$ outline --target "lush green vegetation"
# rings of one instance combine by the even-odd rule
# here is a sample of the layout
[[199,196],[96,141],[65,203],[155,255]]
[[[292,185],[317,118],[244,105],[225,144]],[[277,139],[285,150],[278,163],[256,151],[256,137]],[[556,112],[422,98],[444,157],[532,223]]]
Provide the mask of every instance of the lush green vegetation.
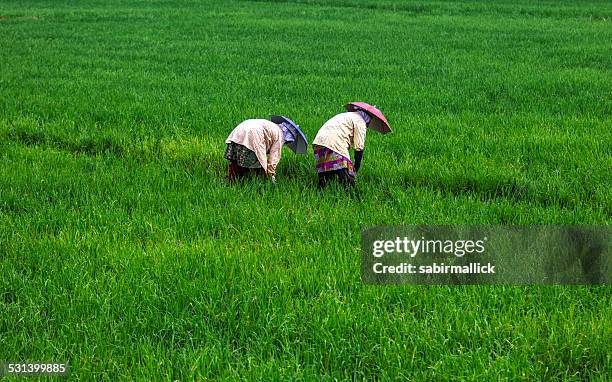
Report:
[[[0,5],[0,360],[70,360],[74,380],[333,379],[504,380],[611,379],[612,295],[610,287],[470,287],[364,286],[360,280],[360,228],[383,224],[538,224],[569,223],[610,224],[612,212],[612,4],[608,2],[543,1],[341,1],[261,2],[239,1],[2,1]],[[355,198],[338,189],[317,192],[312,157],[296,156],[285,149],[275,185],[254,180],[235,187],[225,184],[224,137],[242,120],[280,112],[297,121],[312,140],[319,126],[354,99],[377,104],[386,114],[395,132],[385,137],[370,131]]]

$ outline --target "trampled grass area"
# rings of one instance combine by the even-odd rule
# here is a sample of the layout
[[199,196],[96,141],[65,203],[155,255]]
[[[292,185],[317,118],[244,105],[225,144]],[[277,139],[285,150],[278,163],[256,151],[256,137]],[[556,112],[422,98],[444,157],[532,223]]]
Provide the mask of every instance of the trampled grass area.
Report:
[[[364,286],[360,280],[360,227],[389,224],[610,224],[612,213],[612,6],[611,2],[445,1],[143,1],[9,1],[0,2],[0,360],[70,360],[73,380],[337,379],[486,380],[610,380],[612,372],[612,290],[608,287],[472,287]],[[298,157],[285,149],[276,186],[255,181],[232,187],[225,183],[224,138],[243,119],[284,113],[299,123],[312,140],[320,125],[354,99],[379,105],[395,130],[387,137],[369,131],[357,197],[348,197],[340,190],[316,191],[312,156]]]

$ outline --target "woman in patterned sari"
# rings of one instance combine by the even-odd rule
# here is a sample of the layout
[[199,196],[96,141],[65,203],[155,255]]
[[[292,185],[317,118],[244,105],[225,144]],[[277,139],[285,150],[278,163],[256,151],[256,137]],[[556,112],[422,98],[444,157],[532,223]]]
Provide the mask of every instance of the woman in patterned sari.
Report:
[[[385,134],[391,132],[389,124],[382,112],[375,107],[363,102],[352,102],[346,105],[347,112],[336,115],[325,123],[318,132],[313,142],[315,162],[318,175],[318,184],[320,188],[325,187],[331,179],[336,179],[347,188],[355,187],[355,177],[361,166],[367,128],[371,128]],[[352,147],[354,151],[355,163],[351,161],[349,151]]]
[[272,120],[258,119],[248,119],[239,124],[230,134],[226,141],[226,148],[224,156],[229,161],[228,170],[228,179],[232,182],[242,179],[250,175],[267,176],[275,183],[276,168],[281,158],[281,149],[284,144],[296,153],[305,154],[308,143],[305,136],[297,124],[286,117],[273,115]]
[[[318,175],[318,184],[320,188],[325,187],[331,179],[336,179],[343,185],[348,188],[355,186],[355,176],[360,167],[363,155],[367,125],[372,118],[363,110],[338,114],[326,122],[320,129],[313,142],[315,162]],[[350,148],[354,148],[355,163],[352,162],[349,153]]]

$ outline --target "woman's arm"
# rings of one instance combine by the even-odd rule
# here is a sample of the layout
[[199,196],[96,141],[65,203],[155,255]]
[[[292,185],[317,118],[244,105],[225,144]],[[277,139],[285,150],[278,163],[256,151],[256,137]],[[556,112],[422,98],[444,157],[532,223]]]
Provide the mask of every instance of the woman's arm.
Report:
[[280,134],[272,144],[268,156],[268,163],[267,174],[272,177],[273,182],[275,179],[275,170],[281,158],[283,140]]
[[355,161],[354,166],[355,172],[358,172],[359,168],[360,168],[363,156],[363,150],[356,150],[354,151],[355,155]]

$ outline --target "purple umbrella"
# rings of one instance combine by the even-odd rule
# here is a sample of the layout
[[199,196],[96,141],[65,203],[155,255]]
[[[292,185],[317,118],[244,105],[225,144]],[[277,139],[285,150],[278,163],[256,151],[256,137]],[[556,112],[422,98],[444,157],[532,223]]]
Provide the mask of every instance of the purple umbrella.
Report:
[[286,143],[287,146],[293,151],[298,154],[306,154],[307,152],[308,142],[306,137],[297,124],[290,119],[284,116],[275,115],[271,115],[271,121],[274,123],[279,124],[284,122],[288,123],[291,134],[295,139],[293,142]]
[[360,109],[366,112],[373,117],[368,127],[380,132],[384,134],[391,132],[390,126],[386,118],[380,110],[374,106],[364,102],[352,102],[345,105],[346,111],[352,112]]

